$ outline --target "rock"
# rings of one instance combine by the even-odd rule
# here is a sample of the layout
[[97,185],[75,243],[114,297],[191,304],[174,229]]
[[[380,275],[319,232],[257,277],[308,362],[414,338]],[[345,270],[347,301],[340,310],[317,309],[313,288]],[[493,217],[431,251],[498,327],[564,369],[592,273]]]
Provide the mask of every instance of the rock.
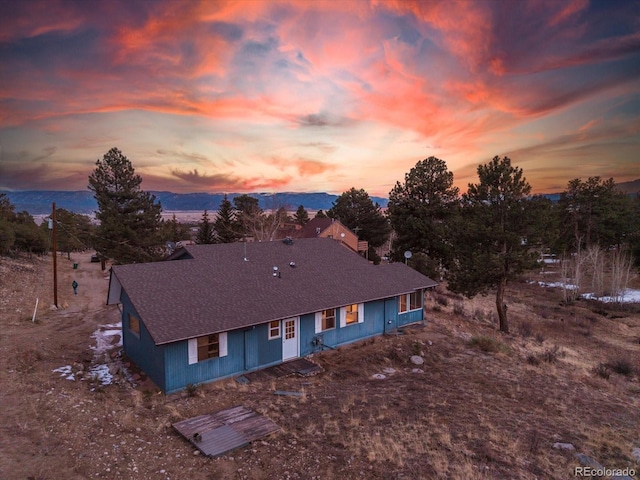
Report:
[[415,368],[411,370],[413,374],[414,373],[423,374],[424,372],[424,370],[419,368]]
[[396,373],[396,370],[394,368],[386,367],[388,368],[384,368],[383,371],[386,374],[392,374]]
[[634,448],[632,451],[632,455],[636,462],[636,463],[640,465],[640,448]]
[[193,455],[196,456],[200,455],[201,451],[200,453],[200,450],[194,450]]
[[570,443],[565,443],[557,442],[553,444],[553,448],[556,449],[564,450],[569,451],[574,451],[575,449],[574,445]]
[[431,346],[433,345],[432,341],[428,341],[428,345]]
[[595,469],[603,469],[605,468],[594,459],[584,454],[580,453],[576,453],[575,456],[582,465],[591,467]]
[[386,375],[382,374],[373,374],[372,377],[373,379],[382,380],[386,379]]
[[424,359],[420,356],[416,355],[412,355],[410,359],[412,363],[416,365],[420,365],[424,364]]

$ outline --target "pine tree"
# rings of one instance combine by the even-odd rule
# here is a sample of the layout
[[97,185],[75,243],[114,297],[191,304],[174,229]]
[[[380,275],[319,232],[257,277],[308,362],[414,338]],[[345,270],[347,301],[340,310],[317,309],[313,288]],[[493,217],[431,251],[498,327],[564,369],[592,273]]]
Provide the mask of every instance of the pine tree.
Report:
[[207,210],[204,211],[195,240],[197,244],[212,244],[216,243],[215,233],[214,232],[213,225],[210,221]]
[[382,213],[379,205],[373,202],[366,191],[362,189],[358,190],[353,188],[345,192],[335,200],[332,207],[328,210],[327,215],[331,218],[336,219],[355,232],[360,239],[368,241],[370,247],[378,247],[384,244],[388,237],[390,232],[390,227],[387,219]]
[[159,245],[158,233],[161,221],[161,206],[154,196],[140,189],[142,178],[135,171],[129,159],[116,148],[112,148],[101,159],[97,160],[95,169],[89,177],[89,189],[94,192],[94,197],[99,205],[95,217],[100,221],[95,240],[96,249],[101,256],[111,258],[117,263],[130,263],[150,261],[159,259],[162,251]]
[[241,234],[239,233],[236,218],[236,213],[232,204],[228,199],[227,195],[225,194],[218,210],[217,217],[214,223],[214,228],[218,243],[231,243],[236,241],[241,238]]
[[533,202],[528,196],[532,188],[524,177],[522,169],[512,166],[508,156],[501,159],[496,156],[490,163],[478,166],[479,184],[469,184],[467,193],[462,196],[461,215],[456,218],[456,232],[452,246],[455,258],[448,276],[450,289],[470,297],[486,292],[489,288],[496,288],[496,306],[499,319],[500,330],[505,333],[510,332],[504,300],[507,281],[525,270],[536,266],[537,253],[529,244],[530,234],[534,233],[541,209],[538,202]]
[[427,256],[426,260],[418,256],[412,261],[416,263],[419,257],[423,266],[430,265],[428,273],[437,278],[442,268],[447,269],[452,261],[450,220],[456,214],[458,202],[458,188],[453,186],[453,173],[449,171],[444,161],[433,156],[419,162],[406,174],[404,183],[398,182],[389,194],[388,215],[392,226],[397,236],[393,243],[392,258],[396,261],[404,261],[403,253],[410,250],[415,256],[421,253]]
[[303,205],[299,205],[294,215],[294,222],[298,224],[303,226],[310,221],[309,216]]

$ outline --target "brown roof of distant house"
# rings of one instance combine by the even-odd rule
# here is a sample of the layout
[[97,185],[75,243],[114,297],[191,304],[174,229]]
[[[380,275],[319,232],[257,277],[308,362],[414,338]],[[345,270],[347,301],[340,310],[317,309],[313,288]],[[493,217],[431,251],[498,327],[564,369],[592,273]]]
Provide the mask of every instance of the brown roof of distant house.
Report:
[[296,232],[296,238],[314,238],[318,237],[319,233],[327,229],[331,225],[334,220],[328,217],[322,218],[315,218],[306,223],[300,231]]
[[[280,241],[187,246],[185,250],[191,258],[163,262],[113,266],[112,273],[127,294],[156,344],[163,344],[203,335],[235,329],[351,304],[386,298],[437,285],[434,281],[401,263],[376,266],[331,239],[297,239],[290,245]],[[274,276],[274,267],[278,267],[279,276]]]

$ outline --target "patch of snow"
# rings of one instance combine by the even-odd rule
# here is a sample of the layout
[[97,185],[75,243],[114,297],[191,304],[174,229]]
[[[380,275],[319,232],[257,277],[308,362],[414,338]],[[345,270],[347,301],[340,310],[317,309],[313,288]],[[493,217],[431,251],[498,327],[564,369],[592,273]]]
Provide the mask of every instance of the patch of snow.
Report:
[[113,377],[110,372],[108,366],[103,364],[99,364],[92,367],[89,371],[89,375],[93,377],[98,381],[99,381],[101,385],[108,385],[112,383]]
[[626,289],[623,293],[617,296],[608,296],[598,297],[594,294],[590,293],[583,294],[582,297],[586,299],[591,299],[600,301],[606,303],[640,303],[640,290]]
[[544,287],[559,288],[564,288],[568,290],[578,290],[579,286],[571,284],[567,284],[563,282],[537,282],[540,286]]
[[[586,293],[581,295],[582,298],[596,300],[605,303],[640,303],[640,290],[634,289],[625,289],[622,294],[615,296],[605,296],[599,297],[592,293]],[[577,290],[578,286],[561,282],[539,282],[537,284],[543,287],[560,288],[564,288],[568,290]]]
[[68,380],[70,380],[75,381],[75,377],[73,373],[72,372],[72,366],[70,365],[65,365],[67,366],[60,367],[53,370],[54,373],[58,373],[62,374],[60,376],[64,377]]
[[[113,324],[102,325],[93,333],[92,338],[96,338],[96,346],[91,348],[98,354],[104,353],[115,345],[122,346],[122,338],[121,321]],[[113,344],[112,340],[115,335],[119,335],[120,337],[117,344]]]

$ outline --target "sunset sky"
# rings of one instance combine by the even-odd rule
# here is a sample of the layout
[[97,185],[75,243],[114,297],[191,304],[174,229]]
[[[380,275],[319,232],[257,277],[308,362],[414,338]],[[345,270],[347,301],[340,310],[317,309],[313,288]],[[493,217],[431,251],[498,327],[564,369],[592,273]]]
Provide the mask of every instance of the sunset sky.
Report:
[[621,182],[640,178],[640,3],[633,0],[589,0],[406,1],[398,0],[272,1],[158,0],[150,1],[0,0],[0,190],[85,190],[96,160],[114,146],[123,151],[143,179],[143,189],[179,192],[342,192],[352,187],[363,188],[371,195],[384,196],[420,160],[433,155],[446,161],[460,189],[477,180],[476,167],[497,155],[506,155],[522,168],[535,193],[563,191],[569,179],[598,175]]

